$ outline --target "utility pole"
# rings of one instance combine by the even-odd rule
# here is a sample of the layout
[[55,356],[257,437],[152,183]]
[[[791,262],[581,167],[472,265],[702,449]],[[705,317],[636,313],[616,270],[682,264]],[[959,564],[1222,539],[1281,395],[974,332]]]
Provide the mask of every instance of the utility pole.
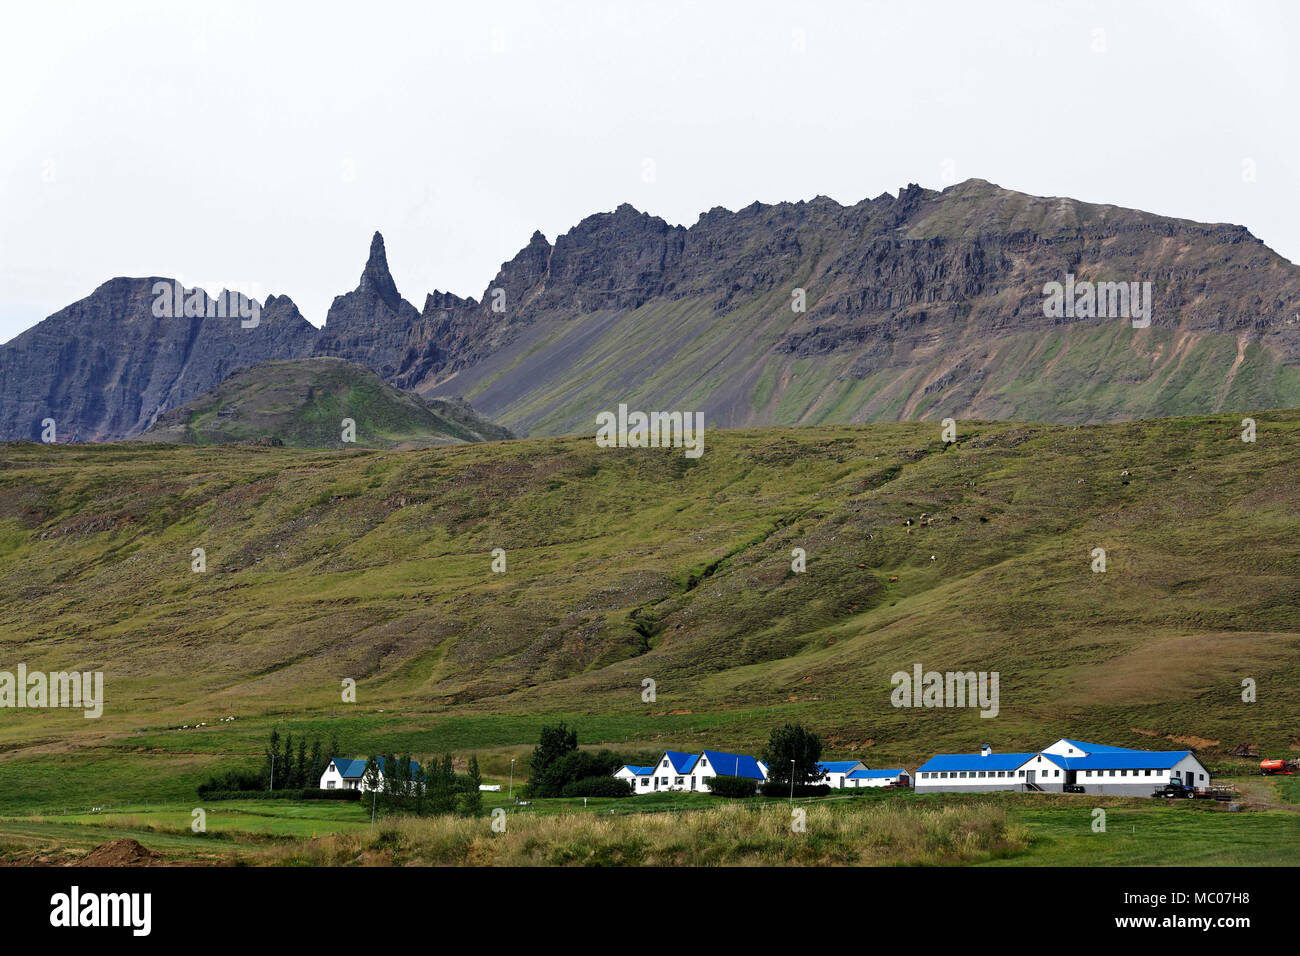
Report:
[[508,800],[513,801],[513,771],[515,762],[515,758],[511,758],[510,767],[510,778],[508,796]]
[[793,802],[793,796],[795,772],[795,760],[791,759],[791,779],[790,800],[791,806]]

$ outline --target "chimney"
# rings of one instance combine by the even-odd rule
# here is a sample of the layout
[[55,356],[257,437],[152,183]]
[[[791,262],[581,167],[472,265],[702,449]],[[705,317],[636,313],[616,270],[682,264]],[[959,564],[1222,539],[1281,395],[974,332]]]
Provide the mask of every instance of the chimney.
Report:
[[990,745],[984,744],[981,748],[981,756],[985,757],[989,756],[992,752]]

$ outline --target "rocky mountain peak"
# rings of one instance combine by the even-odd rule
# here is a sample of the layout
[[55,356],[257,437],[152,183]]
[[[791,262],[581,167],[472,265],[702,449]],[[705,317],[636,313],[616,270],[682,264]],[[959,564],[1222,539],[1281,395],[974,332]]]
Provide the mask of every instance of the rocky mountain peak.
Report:
[[388,265],[384,241],[380,232],[376,231],[372,238],[369,254],[357,292],[368,292],[378,297],[395,309],[400,301],[400,296]]

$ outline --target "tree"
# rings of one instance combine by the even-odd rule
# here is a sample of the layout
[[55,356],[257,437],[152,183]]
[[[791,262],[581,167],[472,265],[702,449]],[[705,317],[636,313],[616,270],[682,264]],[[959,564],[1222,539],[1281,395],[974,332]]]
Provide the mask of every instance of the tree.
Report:
[[326,764],[322,754],[320,741],[317,736],[313,741],[308,763],[309,767],[309,779],[304,786],[311,787],[318,787],[320,779],[324,772]]
[[[273,728],[266,753],[266,761],[264,767],[264,788],[273,790],[277,771],[276,764],[280,761],[279,748],[280,737],[277,729]],[[282,765],[279,769],[283,771]]]
[[430,812],[437,814],[454,812],[455,808],[454,774],[449,778],[447,771],[450,767],[450,754],[444,762],[435,757],[431,757],[426,766],[425,774]]
[[305,736],[299,739],[296,753],[295,768],[295,787],[302,789],[308,786],[307,779],[308,775],[306,741]]
[[482,782],[482,778],[476,754],[469,758],[466,784],[461,804],[461,812],[468,816],[478,816],[482,810],[482,794],[479,788]]
[[787,723],[782,727],[773,729],[762,758],[768,769],[769,780],[789,784],[793,760],[794,781],[796,785],[813,783],[821,774],[817,766],[822,752],[822,743],[818,736],[797,723]]
[[551,770],[554,764],[567,755],[577,750],[577,737],[576,730],[571,730],[562,722],[553,727],[543,726],[538,744],[534,749],[530,761],[530,775],[528,789],[530,795],[542,797],[560,795],[553,781],[549,779]]
[[368,790],[378,790],[380,786],[380,772],[377,759],[373,756],[367,758],[366,764],[362,778],[363,789]]
[[293,741],[292,734],[285,734],[283,752],[278,756],[276,761],[277,765],[283,768],[280,774],[282,785],[286,790],[294,787],[293,774]]

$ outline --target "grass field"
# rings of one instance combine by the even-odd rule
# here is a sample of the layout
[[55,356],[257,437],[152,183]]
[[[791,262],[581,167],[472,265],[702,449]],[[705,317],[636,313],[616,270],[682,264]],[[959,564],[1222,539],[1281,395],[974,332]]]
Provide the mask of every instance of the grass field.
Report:
[[[270,729],[337,739],[344,756],[386,751],[479,757],[489,781],[507,783],[512,757],[520,777],[542,725],[564,718],[577,727],[583,747],[611,747],[631,763],[651,760],[665,748],[759,750],[772,727],[797,719],[823,736],[827,756],[912,768],[936,752],[1033,750],[1062,735],[1131,747],[1193,748],[1217,775],[1248,772],[1255,763],[1226,753],[1246,741],[1273,755],[1300,750],[1300,607],[1294,599],[1300,568],[1299,412],[1258,412],[1258,442],[1240,442],[1238,420],[1217,416],[1083,427],[960,422],[958,445],[946,449],[932,424],[710,432],[699,461],[663,450],[601,450],[588,438],[537,439],[414,451],[10,445],[0,451],[0,669],[103,671],[108,691],[102,718],[56,709],[0,710],[0,816],[52,820],[93,807],[192,807],[196,785],[215,771],[256,767]],[[993,721],[973,709],[894,708],[890,676],[918,663],[928,669],[1000,672],[1001,708]],[[206,548],[208,571],[191,572],[191,548]],[[793,548],[807,551],[807,573],[792,573]],[[1107,549],[1106,573],[1090,570],[1095,547]],[[490,570],[495,547],[506,549],[506,573]],[[342,702],[342,680],[357,681],[356,703]],[[1256,683],[1256,701],[1243,701],[1244,679]]]
[[[485,793],[485,815],[476,819],[381,817],[371,826],[368,804],[245,800],[207,804],[204,834],[191,831],[193,805],[129,805],[91,814],[0,817],[0,860],[11,863],[72,861],[99,844],[122,838],[136,839],[171,862],[264,865],[356,865],[867,864],[971,864],[1011,866],[1206,865],[1295,865],[1294,850],[1300,839],[1300,809],[1288,784],[1242,780],[1246,809],[1233,814],[1219,804],[1031,794],[927,795],[878,791],[818,798],[729,801],[683,792],[624,799],[537,800],[526,806],[510,806],[505,794]],[[492,811],[505,810],[504,832],[494,832]],[[792,829],[793,810],[804,810],[803,831]],[[1105,811],[1105,831],[1094,830],[1097,807]]]

